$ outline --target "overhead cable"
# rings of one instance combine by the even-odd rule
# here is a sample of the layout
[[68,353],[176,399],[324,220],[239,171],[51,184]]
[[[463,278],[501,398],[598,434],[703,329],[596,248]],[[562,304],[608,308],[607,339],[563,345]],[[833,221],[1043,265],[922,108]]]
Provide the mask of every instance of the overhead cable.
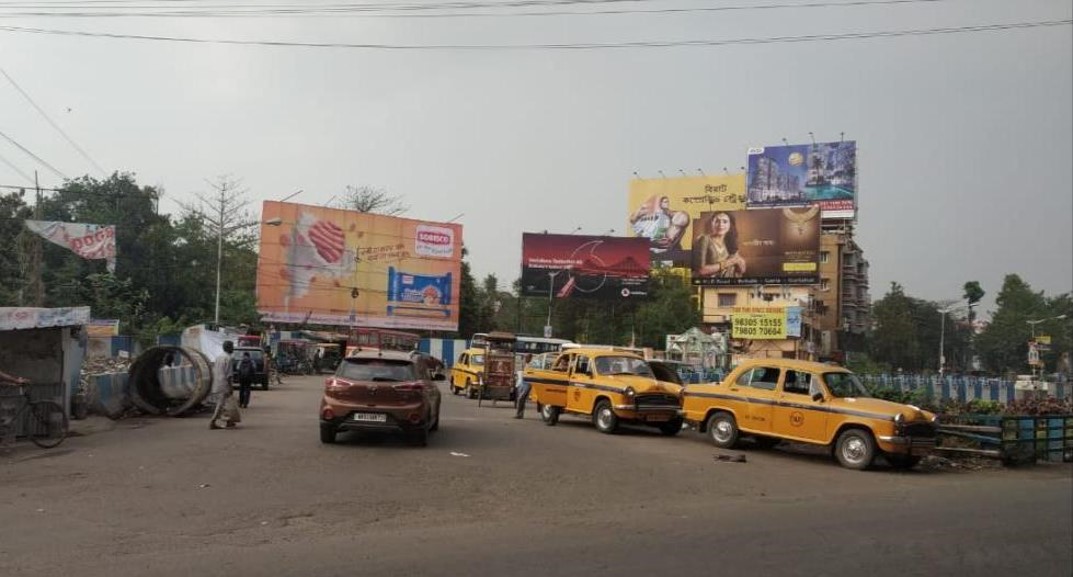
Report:
[[167,36],[125,34],[8,26],[0,26],[0,32],[6,32],[181,43],[302,48],[319,48],[408,51],[413,50],[503,51],[512,50],[590,50],[613,49],[689,47],[706,47],[831,41],[984,32],[1070,25],[1073,20],[1057,20],[919,29],[794,36],[762,37],[758,38],[639,41],[604,43],[494,44],[478,45],[452,44],[430,44],[342,43],[215,39]]
[[2,137],[34,159],[43,166],[47,168],[54,173],[64,179],[69,180],[67,176],[47,162],[19,143],[5,133],[0,130],[0,137]]
[[243,18],[293,16],[345,16],[375,18],[486,18],[586,16],[644,14],[710,13],[717,12],[874,6],[945,2],[949,0],[851,0],[842,2],[826,1],[795,3],[787,2],[722,6],[664,8],[629,8],[574,11],[546,11],[452,12],[444,10],[472,10],[476,8],[500,8],[511,5],[499,3],[468,3],[466,7],[447,8],[444,4],[421,5],[387,8],[370,8],[360,5],[313,5],[303,4],[295,6],[276,5],[269,7],[242,5],[232,7],[198,6],[179,9],[141,6],[115,6],[96,8],[77,7],[51,8],[7,12],[11,9],[0,5],[0,14],[13,17],[40,17],[44,16],[102,18],[146,17],[155,18],[199,18],[212,17]]
[[56,131],[78,152],[100,172],[102,176],[107,177],[106,171],[83,149],[71,138],[67,134],[57,123],[53,121],[45,111],[41,109],[28,93],[26,93],[4,69],[0,67],[0,72],[12,85],[18,92],[24,96],[27,100]]

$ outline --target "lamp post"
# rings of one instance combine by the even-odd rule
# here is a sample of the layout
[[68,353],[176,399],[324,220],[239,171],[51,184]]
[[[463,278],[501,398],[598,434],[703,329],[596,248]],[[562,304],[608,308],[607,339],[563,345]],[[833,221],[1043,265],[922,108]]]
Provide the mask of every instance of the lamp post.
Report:
[[938,368],[938,373],[941,381],[945,370],[945,318],[946,314],[962,308],[970,310],[979,303],[966,302],[965,304],[958,304],[952,305],[940,310],[941,316],[941,327],[939,353]]
[[264,221],[240,223],[229,227],[225,227],[222,218],[217,222],[218,241],[216,265],[215,309],[214,316],[214,326],[219,327],[221,286],[222,266],[223,255],[222,250],[223,239],[225,235],[240,229],[261,224],[272,226],[278,226],[283,223],[281,218],[277,217]]
[[[1061,320],[1067,318],[1067,314],[1063,314],[1057,316],[1033,320],[1026,320],[1025,322],[1031,326],[1031,340],[1033,343],[1036,339],[1036,326],[1041,323],[1053,320]],[[1042,358],[1036,366],[1039,367],[1039,372],[1042,376]]]
[[551,321],[553,297],[554,278],[564,270],[548,271],[549,281],[549,292],[548,313],[544,333],[546,338],[551,338]]

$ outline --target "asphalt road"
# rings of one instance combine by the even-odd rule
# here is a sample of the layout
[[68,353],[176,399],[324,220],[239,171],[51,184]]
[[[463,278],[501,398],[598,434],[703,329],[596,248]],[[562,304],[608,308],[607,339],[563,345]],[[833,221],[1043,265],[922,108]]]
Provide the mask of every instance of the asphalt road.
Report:
[[22,442],[13,455],[0,458],[0,576],[271,576],[664,575],[979,575],[1070,576],[1073,572],[1073,469],[1068,465],[1044,465],[1023,469],[896,471],[884,468],[861,473],[842,469],[821,452],[790,448],[745,451],[747,463],[719,461],[707,439],[688,431],[673,439],[642,428],[607,437],[583,420],[566,417],[555,427],[544,427],[531,407],[524,421],[513,420],[507,406],[477,408],[476,402],[445,394],[441,429],[423,449],[390,437],[343,437],[337,446],[319,444],[316,415],[321,378],[292,378],[269,392],[256,391],[240,429],[209,431],[206,416],[177,419],[138,418],[115,422],[99,419],[77,423],[86,432],[49,451]]

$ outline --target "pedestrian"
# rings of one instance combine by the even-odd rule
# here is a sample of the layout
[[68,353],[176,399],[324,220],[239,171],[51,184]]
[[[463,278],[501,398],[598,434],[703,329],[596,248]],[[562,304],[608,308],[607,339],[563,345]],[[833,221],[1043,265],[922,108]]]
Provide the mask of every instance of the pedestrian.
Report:
[[238,403],[240,408],[247,408],[250,400],[252,383],[255,376],[256,370],[253,359],[251,357],[249,352],[244,352],[242,358],[239,362],[237,371],[239,384],[239,399]]
[[515,419],[522,419],[530,391],[531,386],[529,382],[524,379],[524,369],[532,359],[532,353],[527,353],[521,366],[516,369],[516,399],[515,397],[516,410]]
[[321,351],[319,347],[315,352],[313,358],[313,364],[314,374],[321,374]]
[[234,349],[233,341],[225,340],[222,346],[224,352],[215,359],[213,369],[213,392],[219,395],[210,423],[210,429],[217,429],[221,428],[216,422],[224,418],[227,428],[233,428],[241,419],[238,407],[233,394],[232,385],[232,353]]

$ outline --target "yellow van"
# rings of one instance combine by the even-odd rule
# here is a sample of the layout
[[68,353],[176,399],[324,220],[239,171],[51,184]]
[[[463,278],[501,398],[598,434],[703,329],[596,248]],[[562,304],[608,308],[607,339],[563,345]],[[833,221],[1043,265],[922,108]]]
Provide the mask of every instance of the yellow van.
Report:
[[881,451],[894,467],[910,468],[934,448],[937,429],[937,416],[913,406],[873,398],[851,371],[837,365],[785,359],[752,359],[744,362],[733,370],[722,383],[687,385],[681,395],[684,418],[710,437],[715,445],[722,448],[734,447],[742,435],[752,436],[758,445],[772,445],[784,440],[829,446],[842,466],[854,469],[867,469]]
[[542,420],[549,426],[555,425],[563,412],[590,417],[598,431],[613,434],[623,422],[657,427],[666,436],[676,435],[682,428],[677,385],[658,381],[647,361],[636,354],[602,348],[571,348],[560,353],[550,367],[540,368],[533,362],[524,369],[523,377],[531,386],[530,398],[536,401]]

